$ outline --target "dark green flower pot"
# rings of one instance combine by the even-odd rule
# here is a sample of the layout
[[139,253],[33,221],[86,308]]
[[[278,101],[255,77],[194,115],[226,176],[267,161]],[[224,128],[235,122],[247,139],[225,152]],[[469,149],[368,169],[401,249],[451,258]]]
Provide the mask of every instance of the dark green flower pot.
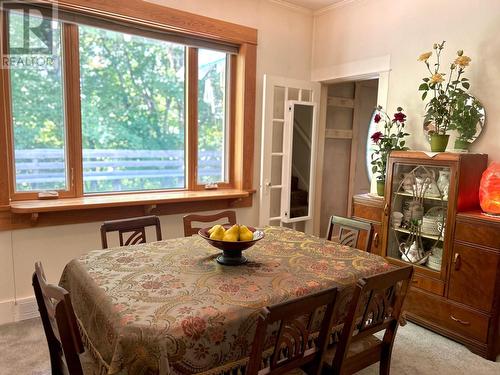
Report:
[[449,135],[437,134],[432,134],[431,137],[431,151],[434,152],[443,152],[446,150],[448,143],[449,139]]
[[471,144],[470,142],[458,139],[456,140],[455,141],[454,148],[457,150],[464,150],[468,151]]
[[376,183],[377,190],[377,194],[380,196],[384,196],[385,184],[385,180],[377,180]]

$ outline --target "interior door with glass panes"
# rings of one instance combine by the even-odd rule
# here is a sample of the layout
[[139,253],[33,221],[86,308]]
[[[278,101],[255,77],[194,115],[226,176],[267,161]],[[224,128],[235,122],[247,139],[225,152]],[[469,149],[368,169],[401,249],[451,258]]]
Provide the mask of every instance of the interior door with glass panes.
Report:
[[[259,225],[285,226],[310,233],[312,232],[312,221],[306,217],[313,217],[311,211],[302,221],[284,222],[282,215],[282,203],[285,193],[300,197],[303,193],[293,192],[300,189],[294,178],[289,181],[283,181],[284,172],[288,165],[289,159],[285,128],[289,114],[288,106],[294,102],[314,105],[314,103],[319,103],[320,95],[320,84],[311,82],[264,75],[264,81],[262,129],[261,154],[260,203]],[[307,199],[311,201],[314,197],[314,191],[308,191]],[[317,116],[313,118],[313,129],[317,124]],[[312,135],[315,139],[318,135],[313,131]],[[307,202],[309,208],[315,206]]]
[[447,232],[450,228],[446,227],[449,207],[450,182],[452,170],[448,165],[431,165],[394,162],[392,171],[393,175],[390,198],[389,225],[387,247],[387,257],[422,267],[429,271],[442,272],[443,259],[446,255],[445,241]]

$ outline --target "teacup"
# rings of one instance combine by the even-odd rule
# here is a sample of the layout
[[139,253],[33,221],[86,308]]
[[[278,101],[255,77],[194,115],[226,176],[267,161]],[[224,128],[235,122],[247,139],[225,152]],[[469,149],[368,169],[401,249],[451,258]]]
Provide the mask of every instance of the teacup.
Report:
[[396,227],[396,228],[401,226],[402,220],[404,215],[400,212],[393,212],[392,215],[392,222],[394,227]]

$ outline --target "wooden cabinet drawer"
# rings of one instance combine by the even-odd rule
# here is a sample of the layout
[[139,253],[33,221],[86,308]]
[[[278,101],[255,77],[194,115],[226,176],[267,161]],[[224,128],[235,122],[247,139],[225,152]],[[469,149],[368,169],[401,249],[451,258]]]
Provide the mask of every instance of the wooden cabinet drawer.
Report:
[[480,224],[472,222],[457,220],[455,227],[455,240],[467,242],[497,249],[500,249],[500,225],[491,225],[483,223]]
[[383,207],[377,207],[365,205],[354,202],[353,207],[353,212],[352,217],[358,219],[365,219],[372,222],[381,223],[382,221],[382,217]]
[[411,286],[422,289],[427,291],[441,296],[444,295],[444,282],[441,280],[434,279],[427,277],[421,276],[415,273],[414,274],[412,280]]
[[490,317],[486,314],[481,313],[457,304],[444,298],[420,291],[415,288],[411,288],[406,300],[405,308],[411,321],[411,314],[417,315],[420,318],[451,332],[485,343],[487,342],[489,322]]
[[483,310],[487,312],[491,311],[495,293],[495,288],[500,260],[500,254],[490,251],[483,250],[473,247],[455,243],[453,250],[448,292],[448,298],[475,308]]

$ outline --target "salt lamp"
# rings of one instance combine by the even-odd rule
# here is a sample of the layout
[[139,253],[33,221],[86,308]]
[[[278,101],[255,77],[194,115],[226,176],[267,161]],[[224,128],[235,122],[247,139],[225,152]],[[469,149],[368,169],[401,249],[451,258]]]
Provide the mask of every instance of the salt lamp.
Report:
[[500,215],[500,162],[493,162],[483,173],[481,178],[479,194],[480,205],[483,211],[489,214]]

